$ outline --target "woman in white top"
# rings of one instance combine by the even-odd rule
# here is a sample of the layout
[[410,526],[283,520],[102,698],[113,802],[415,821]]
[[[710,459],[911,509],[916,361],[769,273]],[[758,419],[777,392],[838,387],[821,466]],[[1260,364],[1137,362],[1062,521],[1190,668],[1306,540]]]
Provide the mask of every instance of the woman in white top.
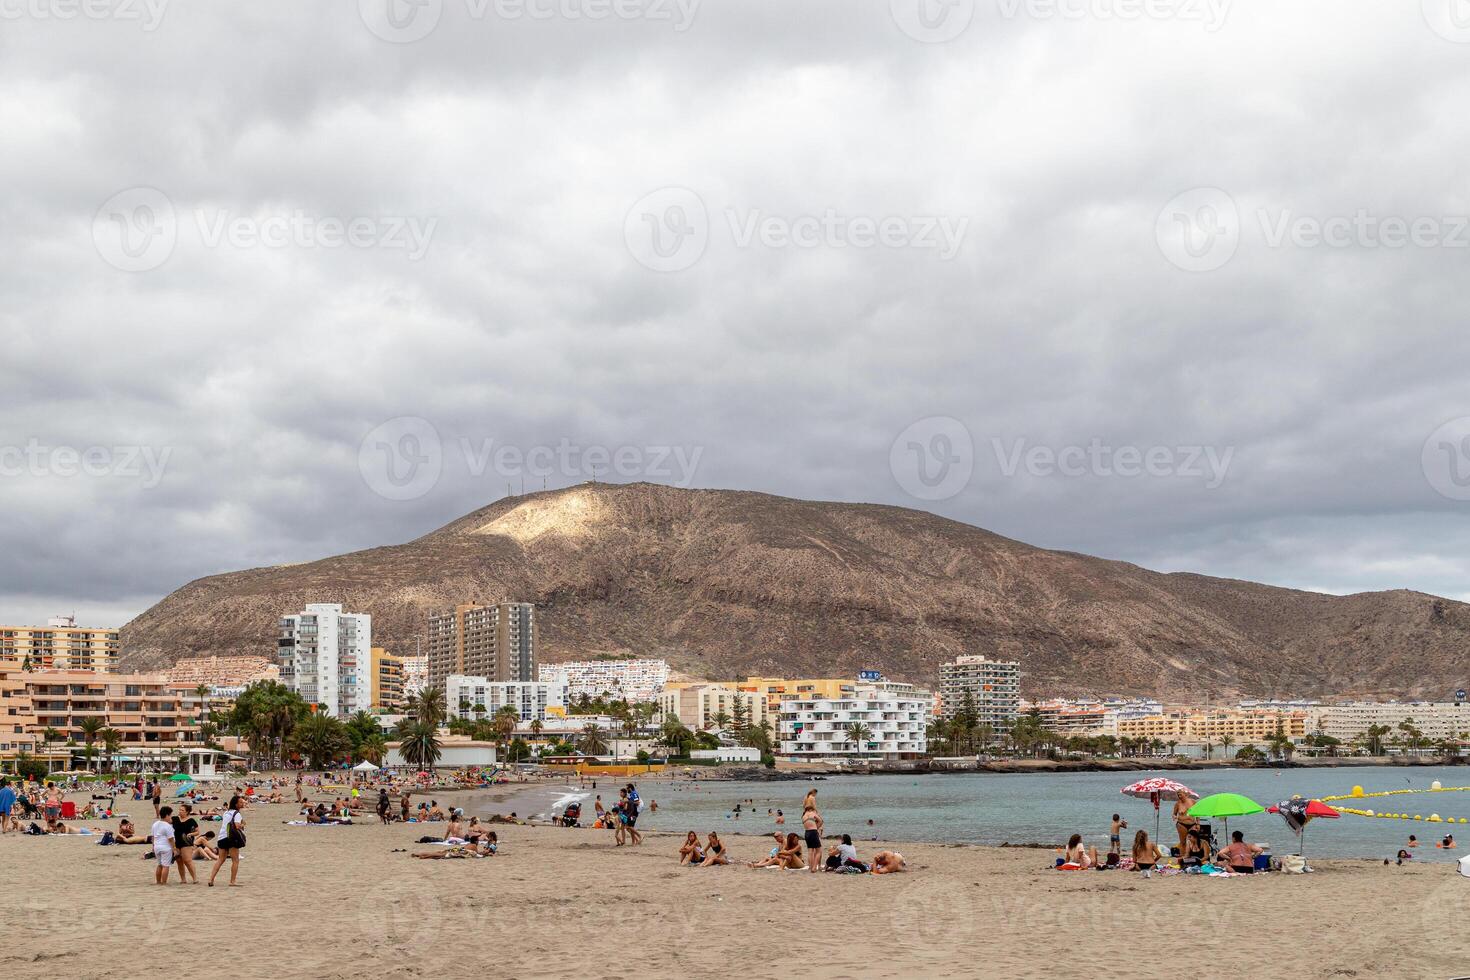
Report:
[[237,885],[236,879],[238,871],[239,851],[245,845],[243,817],[240,812],[241,799],[240,795],[233,795],[230,800],[228,809],[223,813],[221,827],[216,843],[219,855],[212,870],[208,884],[212,888],[216,877],[227,859],[231,861],[231,867],[229,884],[233,887]]

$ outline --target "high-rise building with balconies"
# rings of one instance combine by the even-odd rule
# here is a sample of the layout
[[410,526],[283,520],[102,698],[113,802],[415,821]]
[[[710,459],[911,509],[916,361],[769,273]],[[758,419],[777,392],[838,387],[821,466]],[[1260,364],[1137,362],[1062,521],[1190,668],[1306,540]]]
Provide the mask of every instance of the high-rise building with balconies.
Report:
[[312,704],[323,705],[328,714],[344,718],[371,706],[371,615],[344,612],[340,604],[307,604],[303,612],[282,617],[279,622],[277,656],[282,682]]

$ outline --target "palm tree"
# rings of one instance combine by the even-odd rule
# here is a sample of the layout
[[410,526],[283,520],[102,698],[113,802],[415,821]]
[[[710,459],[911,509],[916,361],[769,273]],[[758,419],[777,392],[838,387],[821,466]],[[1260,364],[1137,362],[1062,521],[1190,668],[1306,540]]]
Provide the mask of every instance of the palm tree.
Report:
[[400,753],[408,764],[424,769],[432,769],[442,754],[437,735],[437,726],[428,722],[411,720],[406,718],[398,726],[395,733],[400,739]]
[[79,727],[83,735],[85,744],[85,755],[89,769],[95,752],[93,744],[99,732],[104,726],[102,719],[95,716],[91,716],[82,719]]
[[323,768],[350,749],[350,741],[341,722],[327,715],[318,713],[310,715],[294,727],[290,739],[291,748],[307,757],[309,765],[313,768]]
[[609,749],[602,729],[595,723],[588,723],[583,729],[578,739],[577,747],[584,755],[598,755],[604,753]]
[[62,740],[62,733],[57,729],[51,726],[47,726],[41,731],[42,748],[43,753],[47,755],[47,766],[49,771],[51,763],[49,749],[50,744]]
[[194,693],[199,700],[200,706],[200,721],[203,722],[212,712],[212,708],[209,702],[209,698],[211,690],[208,685],[201,683],[194,689]]
[[112,766],[112,760],[121,748],[122,742],[122,736],[120,732],[110,726],[100,730],[98,734],[102,742],[106,766],[110,770]]
[[[521,720],[519,712],[516,708],[510,705],[504,705],[496,711],[491,723],[496,735],[498,746],[506,746]],[[484,706],[476,706],[482,709]]]
[[1228,734],[1221,737],[1220,741],[1220,745],[1227,760],[1230,756],[1230,749],[1235,743],[1235,739]]
[[1206,741],[1203,746],[1206,753],[1206,759],[1212,759],[1213,751],[1215,747],[1213,743]]
[[862,757],[864,744],[872,738],[872,730],[864,722],[852,722],[843,728],[848,740],[856,746],[859,758]]
[[357,755],[362,759],[380,766],[386,754],[387,743],[381,734],[374,734],[366,737],[358,744]]
[[714,714],[709,720],[717,728],[723,731],[730,725],[732,720],[730,715],[722,709]]
[[436,727],[443,721],[447,712],[445,691],[437,688],[425,688],[409,699],[409,713],[415,716],[420,722],[434,725]]

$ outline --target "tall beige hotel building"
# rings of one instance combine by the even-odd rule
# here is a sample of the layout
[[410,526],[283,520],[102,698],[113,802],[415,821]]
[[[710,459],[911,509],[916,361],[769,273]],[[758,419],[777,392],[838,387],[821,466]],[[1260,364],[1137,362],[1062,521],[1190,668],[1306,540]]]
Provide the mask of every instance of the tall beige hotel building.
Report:
[[12,660],[32,670],[78,670],[112,673],[117,671],[119,651],[119,631],[114,628],[94,628],[78,627],[73,617],[57,617],[49,620],[46,626],[0,626],[0,659]]
[[427,655],[430,687],[442,690],[449,675],[458,674],[485,678],[491,681],[537,681],[537,670],[534,649],[534,603],[502,603],[493,605],[467,604],[429,617]]

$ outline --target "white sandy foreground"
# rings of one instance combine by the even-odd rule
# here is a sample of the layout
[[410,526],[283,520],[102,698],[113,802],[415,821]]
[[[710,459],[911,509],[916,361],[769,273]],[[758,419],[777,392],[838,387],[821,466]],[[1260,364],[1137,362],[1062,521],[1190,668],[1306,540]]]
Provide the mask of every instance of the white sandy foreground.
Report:
[[[1166,977],[1451,977],[1470,973],[1470,882],[1443,864],[1399,868],[1366,861],[1321,861],[1314,875],[1210,879],[1048,871],[1049,851],[899,844],[914,871],[883,877],[677,866],[678,836],[649,834],[643,846],[615,848],[609,832],[541,827],[499,827],[503,853],[485,860],[419,861],[392,849],[431,850],[411,842],[443,825],[283,827],[294,806],[252,807],[240,888],[154,885],[145,846],[99,847],[94,839],[0,836],[0,954],[8,977],[521,977]],[[726,840],[738,860],[764,856],[765,838],[733,836]]]

